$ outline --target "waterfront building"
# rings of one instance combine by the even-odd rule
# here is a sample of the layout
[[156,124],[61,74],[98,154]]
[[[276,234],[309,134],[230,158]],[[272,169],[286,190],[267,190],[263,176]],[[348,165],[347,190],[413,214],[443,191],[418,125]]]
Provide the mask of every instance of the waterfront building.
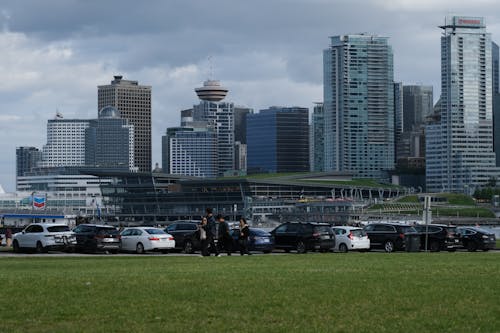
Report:
[[21,146],[16,148],[16,177],[21,176],[30,171],[34,168],[38,166],[38,162],[42,160],[42,151],[35,147],[25,147]]
[[134,126],[129,124],[128,120],[120,117],[119,111],[115,107],[108,106],[100,110],[98,119],[90,121],[89,126],[86,130],[85,164],[89,167],[93,167],[122,169],[133,171],[137,171],[134,165]]
[[433,192],[462,192],[470,194],[478,187],[484,185],[493,177],[499,176],[493,149],[492,88],[492,50],[491,35],[487,32],[483,17],[454,16],[445,18],[445,24],[439,28],[443,29],[441,40],[441,106],[439,123],[427,126],[426,141],[426,153],[427,161],[426,174],[427,190]]
[[393,73],[393,56],[392,49],[388,42],[388,38],[365,34],[331,36],[331,46],[323,52],[324,68],[324,106],[325,128],[325,170],[353,172],[356,177],[388,180],[387,171],[394,168],[395,155],[394,138],[394,96]]
[[89,126],[90,120],[76,119],[67,119],[56,117],[57,118],[48,120],[47,127],[47,143],[43,146],[42,155],[42,161],[39,162],[38,166],[47,168],[52,167],[81,166],[85,166],[85,131]]
[[122,76],[115,76],[109,85],[104,85],[98,86],[98,110],[108,106],[115,107],[120,113],[121,117],[128,120],[129,124],[134,126],[134,165],[140,172],[150,172],[152,167],[151,158],[151,116],[152,112],[151,105],[151,86],[139,85],[138,81],[124,80]]
[[178,175],[202,177],[216,177],[219,175],[218,168],[218,150],[216,133],[211,129],[204,127],[194,128],[196,127],[176,127],[167,129],[166,135],[162,137],[162,159],[163,163],[162,168],[164,173]]
[[258,113],[247,115],[247,164],[248,172],[258,173],[261,172],[269,173],[292,172],[300,172],[309,171],[309,143],[308,108],[298,107],[271,107],[268,109],[262,110]]
[[325,170],[324,160],[325,156],[325,133],[324,110],[323,103],[315,103],[311,119],[310,134],[310,170],[314,172],[321,172]]

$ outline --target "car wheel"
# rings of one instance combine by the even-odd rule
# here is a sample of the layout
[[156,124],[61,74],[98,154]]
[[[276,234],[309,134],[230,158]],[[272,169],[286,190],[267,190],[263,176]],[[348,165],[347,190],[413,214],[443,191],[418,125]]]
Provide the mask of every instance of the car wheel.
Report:
[[477,250],[477,246],[475,242],[474,242],[471,241],[467,243],[467,250],[470,252],[475,252]]
[[169,252],[169,250],[165,250],[167,249],[163,250],[160,252],[163,254],[168,254]]
[[13,251],[14,253],[18,253],[20,252],[20,248],[17,240],[14,240],[13,243]]
[[36,248],[35,249],[36,253],[44,253],[45,251],[45,250],[41,242],[39,240],[36,244]]
[[139,254],[143,254],[144,252],[144,247],[142,243],[137,243],[136,248],[136,253]]
[[272,252],[270,250],[266,250],[262,252],[265,254],[268,254]]
[[288,248],[283,250],[287,253],[291,252],[290,251],[290,249]]
[[390,253],[394,251],[394,243],[391,241],[389,240],[384,243],[384,248],[385,252]]
[[343,253],[347,253],[348,252],[348,248],[346,244],[343,243],[339,245],[339,252]]
[[439,252],[440,250],[440,245],[438,241],[431,241],[430,246],[430,251],[433,252]]
[[296,246],[297,253],[303,254],[301,253],[306,253],[307,250],[306,249],[305,243],[303,241],[299,241]]
[[184,244],[183,248],[183,252],[186,254],[192,254],[194,251],[193,247],[193,243],[189,240],[187,240]]
[[486,252],[490,250],[489,248],[484,248],[483,251]]

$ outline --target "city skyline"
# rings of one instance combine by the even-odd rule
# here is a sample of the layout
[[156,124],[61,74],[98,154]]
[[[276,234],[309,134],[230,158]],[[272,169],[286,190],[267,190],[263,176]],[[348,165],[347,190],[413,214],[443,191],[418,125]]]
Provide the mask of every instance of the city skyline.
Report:
[[[124,2],[122,7],[130,9],[117,15],[114,3],[97,4],[44,2],[38,3],[6,1],[0,7],[2,30],[0,38],[4,50],[0,58],[0,73],[4,79],[0,87],[0,99],[2,103],[0,141],[0,183],[8,192],[15,189],[15,149],[19,146],[42,146],[46,140],[45,124],[59,110],[66,118],[89,119],[97,116],[96,87],[107,82],[115,74],[153,87],[152,98],[153,129],[152,138],[153,152],[152,165],[161,161],[161,137],[166,128],[179,124],[179,110],[197,100],[192,89],[210,76],[207,56],[213,57],[214,79],[220,79],[231,90],[227,99],[257,110],[274,105],[295,105],[312,108],[314,102],[322,100],[322,51],[330,36],[363,31],[389,37],[394,53],[394,80],[406,84],[420,83],[433,86],[435,101],[440,94],[440,28],[446,15],[452,12],[458,15],[483,16],[494,41],[500,41],[500,17],[494,16],[500,7],[493,0],[470,4],[447,1],[421,1],[417,3],[384,1],[332,1],[297,1],[292,3],[276,1],[249,4],[215,0],[211,5],[189,1],[174,5],[154,2],[137,13],[138,4]],[[273,15],[278,9],[288,15]]]

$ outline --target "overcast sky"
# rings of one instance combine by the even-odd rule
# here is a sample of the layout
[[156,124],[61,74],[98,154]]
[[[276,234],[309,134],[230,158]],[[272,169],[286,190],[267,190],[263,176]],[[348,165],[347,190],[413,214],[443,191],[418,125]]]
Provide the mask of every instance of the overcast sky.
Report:
[[365,32],[389,37],[394,53],[394,78],[406,84],[418,83],[434,85],[435,99],[440,89],[440,29],[436,27],[443,23],[447,14],[483,16],[494,40],[500,41],[500,5],[497,0],[454,1],[448,0],[227,0],[150,0],[146,1],[128,0],[111,1],[97,0],[1,0],[0,6],[0,184],[8,191],[15,191],[15,149],[19,146],[35,146],[41,148],[46,141],[46,125],[58,109],[66,118],[97,118],[97,85],[108,84],[116,74],[152,86],[153,148],[153,164],[161,161],[161,137],[167,127],[180,125],[179,111],[198,102],[194,91],[209,75],[208,56],[212,57],[214,77],[230,90],[226,100],[258,110],[273,105],[312,107],[314,101],[322,101],[322,50],[329,46],[329,36]]

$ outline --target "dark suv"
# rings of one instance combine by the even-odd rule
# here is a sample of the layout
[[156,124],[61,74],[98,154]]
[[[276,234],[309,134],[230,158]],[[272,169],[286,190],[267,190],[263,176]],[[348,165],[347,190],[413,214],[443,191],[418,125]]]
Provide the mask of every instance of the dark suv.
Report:
[[420,247],[420,235],[413,226],[396,223],[371,223],[364,227],[364,229],[370,240],[370,248],[381,248],[388,252],[392,252],[397,250],[418,251]]
[[483,229],[478,227],[461,227],[456,229],[458,233],[464,248],[471,252],[475,251],[479,249],[485,251],[496,248],[496,239],[495,234],[488,230]]
[[426,248],[425,243],[427,238],[427,249],[433,252],[437,252],[441,250],[454,251],[461,246],[460,240],[456,233],[456,227],[437,224],[431,224],[427,225],[418,225],[414,226],[417,231],[420,235],[421,250]]
[[107,252],[116,253],[120,250],[120,237],[119,232],[115,227],[107,225],[87,224],[79,224],[73,231],[75,234],[77,242],[76,247],[76,251],[91,252],[103,251]]
[[199,236],[198,227],[199,222],[195,221],[187,220],[185,221],[178,221],[171,224],[167,226],[164,230],[173,236],[175,241],[175,248],[181,250],[185,253],[192,253],[197,250],[201,250],[201,245],[199,240]]
[[305,222],[297,223],[287,222],[289,223],[284,223],[274,229],[270,234],[274,237],[276,249],[282,249],[288,252],[291,250],[295,250],[299,253],[304,253],[310,250],[328,251],[333,249],[335,243],[335,239],[332,231],[330,225],[322,223]]

